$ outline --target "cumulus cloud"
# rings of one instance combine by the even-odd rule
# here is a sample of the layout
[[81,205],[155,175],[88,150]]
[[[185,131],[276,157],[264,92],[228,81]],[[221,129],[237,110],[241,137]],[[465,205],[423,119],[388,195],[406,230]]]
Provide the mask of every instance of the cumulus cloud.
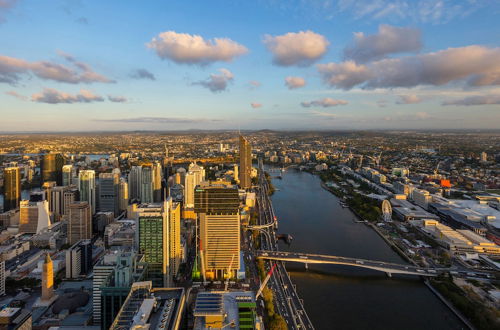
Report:
[[479,96],[473,96],[462,99],[450,101],[446,101],[441,104],[443,105],[447,105],[466,106],[483,105],[487,105],[500,104],[500,95],[481,95]]
[[124,103],[128,101],[126,97],[122,96],[116,96],[108,95],[108,100],[112,102],[119,103]]
[[252,104],[251,102],[251,107],[255,109],[255,108],[259,108],[263,106],[261,105],[263,104],[254,102]]
[[438,86],[457,81],[463,81],[470,86],[500,85],[500,48],[490,48],[482,46],[473,45],[459,48],[451,48],[432,53],[414,55],[398,58],[384,59],[366,64],[358,64],[353,61],[338,63],[319,64],[317,68],[325,83],[333,87],[347,90],[357,86],[368,89],[377,88],[410,87],[421,85],[429,85]]
[[289,76],[285,78],[285,87],[286,85],[288,89],[295,89],[303,87],[306,85],[306,82],[304,78],[298,77]]
[[400,95],[398,101],[396,101],[396,104],[416,104],[422,102],[422,99],[416,95]]
[[219,69],[220,74],[210,74],[209,78],[205,80],[192,83],[195,85],[200,85],[208,89],[213,92],[221,92],[226,90],[229,84],[234,78],[232,72],[224,68]]
[[317,67],[318,71],[322,77],[324,82],[330,86],[342,89],[350,89],[356,85],[367,82],[374,75],[367,66],[357,64],[353,61],[346,61],[341,63],[336,63],[318,64]]
[[320,58],[326,53],[329,42],[324,36],[308,30],[295,33],[291,32],[283,35],[276,36],[266,35],[263,41],[268,50],[273,54],[273,63],[282,66],[290,66],[294,65],[303,66],[308,66]]
[[26,101],[28,98],[26,96],[19,94],[15,91],[8,91],[4,93],[7,95],[8,95],[18,98],[18,99]]
[[135,79],[143,79],[156,80],[156,78],[153,73],[152,73],[145,69],[141,68],[134,70],[129,76]]
[[248,49],[244,46],[228,38],[215,38],[212,40],[206,40],[202,37],[198,35],[192,35],[184,33],[178,33],[174,31],[166,31],[153,38],[151,42],[147,43],[147,47],[152,48],[161,59],[169,59],[180,64],[199,64],[203,65],[219,61],[231,62],[235,57],[248,53]]
[[307,102],[301,102],[302,107],[331,107],[341,105],[346,105],[349,103],[347,102],[348,101],[329,98],[325,98],[321,99]]
[[11,84],[13,85],[19,82],[22,74],[32,74],[42,79],[74,84],[81,83],[92,83],[96,82],[109,83],[115,82],[104,76],[93,71],[91,67],[85,63],[77,61],[74,57],[68,54],[60,52],[59,55],[71,63],[74,67],[70,67],[60,64],[46,61],[30,62],[23,59],[0,55],[0,82]]
[[31,101],[35,102],[44,103],[55,104],[64,103],[68,104],[77,103],[81,103],[100,102],[105,101],[103,97],[95,94],[91,91],[82,89],[78,94],[71,94],[63,92],[50,88],[45,88],[41,93],[33,94],[31,97]]
[[363,63],[382,58],[389,54],[407,52],[414,52],[419,51],[422,47],[421,34],[420,30],[412,28],[398,27],[387,25],[380,25],[377,34],[367,35],[361,32],[354,33],[354,40],[353,44],[344,50],[344,55],[346,59],[350,59],[359,63]]

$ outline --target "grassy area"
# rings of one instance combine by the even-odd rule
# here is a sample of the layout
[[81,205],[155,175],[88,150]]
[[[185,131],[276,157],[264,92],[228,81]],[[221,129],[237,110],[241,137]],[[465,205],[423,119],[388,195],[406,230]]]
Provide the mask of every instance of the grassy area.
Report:
[[381,210],[379,206],[379,202],[365,196],[356,193],[352,193],[354,194],[346,200],[347,203],[352,210],[353,210],[362,218],[369,221],[374,222],[379,220],[382,214]]

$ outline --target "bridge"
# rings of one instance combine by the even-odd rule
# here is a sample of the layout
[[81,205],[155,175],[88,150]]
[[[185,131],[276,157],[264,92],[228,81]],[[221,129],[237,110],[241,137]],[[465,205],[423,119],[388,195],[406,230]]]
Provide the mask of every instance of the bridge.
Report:
[[350,266],[375,270],[383,272],[390,276],[393,274],[404,274],[422,276],[427,276],[431,277],[436,276],[444,272],[449,272],[449,268],[432,268],[420,267],[380,261],[376,261],[363,259],[334,256],[292,252],[270,251],[256,251],[256,257],[260,259],[275,260],[290,262],[298,262],[306,264],[333,264]]

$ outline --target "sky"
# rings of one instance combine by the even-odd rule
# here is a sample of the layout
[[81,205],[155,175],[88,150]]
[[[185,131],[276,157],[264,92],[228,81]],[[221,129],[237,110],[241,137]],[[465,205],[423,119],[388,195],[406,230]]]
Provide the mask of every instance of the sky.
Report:
[[196,0],[186,1],[88,0],[0,0],[0,132],[222,129],[337,130],[368,129],[500,129],[500,0],[286,0]]

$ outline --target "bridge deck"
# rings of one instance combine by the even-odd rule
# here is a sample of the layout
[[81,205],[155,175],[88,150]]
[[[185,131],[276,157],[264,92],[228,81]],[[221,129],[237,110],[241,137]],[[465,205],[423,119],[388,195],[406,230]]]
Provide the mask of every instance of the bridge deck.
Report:
[[424,276],[436,276],[443,272],[450,271],[446,268],[432,268],[418,267],[411,265],[406,265],[394,263],[354,258],[324,255],[289,252],[269,251],[258,251],[257,258],[292,262],[326,264],[337,264],[369,269],[375,270],[391,274],[406,274]]

